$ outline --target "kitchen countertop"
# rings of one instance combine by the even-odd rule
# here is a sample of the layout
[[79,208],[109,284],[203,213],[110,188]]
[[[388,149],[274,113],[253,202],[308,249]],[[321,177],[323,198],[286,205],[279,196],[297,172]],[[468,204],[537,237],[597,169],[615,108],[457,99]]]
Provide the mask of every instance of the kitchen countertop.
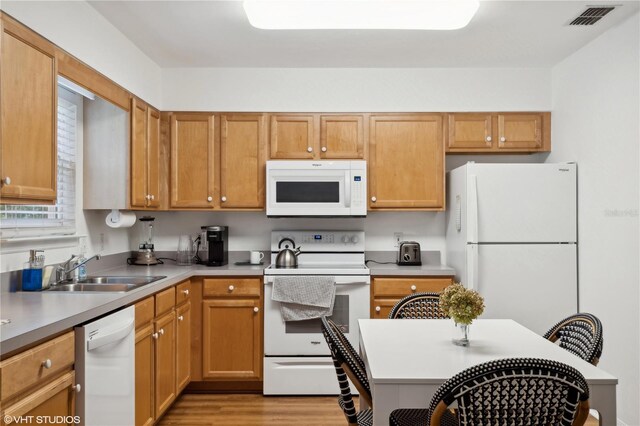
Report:
[[[122,265],[91,272],[90,275],[133,276],[161,275],[167,277],[160,280],[125,293],[100,293],[34,292],[1,292],[0,297],[0,316],[4,319],[11,319],[10,323],[0,325],[0,354],[4,359],[5,355],[60,333],[136,302],[194,276],[246,276],[263,277],[263,270],[269,265],[236,265],[232,262],[240,259],[232,258],[230,252],[230,263],[220,267],[207,267],[202,265],[184,266],[166,264],[147,267]],[[447,276],[456,274],[453,269],[440,264],[439,252],[423,252],[423,266],[399,266],[395,264],[384,264],[368,263],[372,276]],[[379,261],[392,261],[395,255],[391,252],[367,252],[367,258]]]
[[385,277],[386,276],[454,276],[456,270],[441,263],[440,251],[422,251],[421,254],[422,265],[418,266],[401,266],[396,264],[397,252],[382,251],[376,252],[366,252],[367,267],[369,267],[371,276]]
[[265,265],[236,265],[232,263],[219,267],[207,267],[202,265],[186,266],[179,266],[167,264],[147,267],[141,266],[123,266],[102,270],[90,275],[135,276],[160,275],[166,278],[124,293],[74,293],[41,291],[43,292],[5,292],[0,295],[0,311],[3,319],[11,319],[10,323],[0,325],[0,355],[4,355],[84,323],[142,299],[194,276],[249,276],[262,277]]

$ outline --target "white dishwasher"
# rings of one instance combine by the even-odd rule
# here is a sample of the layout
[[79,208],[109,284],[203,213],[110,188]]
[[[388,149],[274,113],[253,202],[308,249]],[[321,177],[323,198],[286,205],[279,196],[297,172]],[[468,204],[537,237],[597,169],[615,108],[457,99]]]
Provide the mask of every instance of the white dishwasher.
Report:
[[95,426],[133,425],[135,420],[135,379],[134,375],[135,355],[135,322],[134,307],[131,306],[75,329],[76,347],[76,379],[82,390],[77,394],[77,407],[76,412],[82,425]]

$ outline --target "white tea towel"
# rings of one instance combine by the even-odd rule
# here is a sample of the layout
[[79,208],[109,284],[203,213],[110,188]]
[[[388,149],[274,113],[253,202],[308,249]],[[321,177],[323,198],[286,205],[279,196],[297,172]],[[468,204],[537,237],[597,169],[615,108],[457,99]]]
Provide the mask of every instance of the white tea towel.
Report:
[[282,276],[274,278],[272,300],[280,302],[281,313],[284,321],[297,321],[318,318],[332,315],[335,296],[335,277],[329,276]]

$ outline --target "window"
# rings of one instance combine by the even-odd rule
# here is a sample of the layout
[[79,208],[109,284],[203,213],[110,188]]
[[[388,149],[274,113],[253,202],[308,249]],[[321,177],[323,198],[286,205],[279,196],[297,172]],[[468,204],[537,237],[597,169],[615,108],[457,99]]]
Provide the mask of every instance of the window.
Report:
[[59,88],[60,95],[58,99],[57,118],[57,197],[56,205],[0,205],[0,230],[2,237],[34,237],[48,235],[55,235],[74,234],[76,230],[75,226],[76,204],[76,145],[78,126],[78,105],[62,97],[64,89]]

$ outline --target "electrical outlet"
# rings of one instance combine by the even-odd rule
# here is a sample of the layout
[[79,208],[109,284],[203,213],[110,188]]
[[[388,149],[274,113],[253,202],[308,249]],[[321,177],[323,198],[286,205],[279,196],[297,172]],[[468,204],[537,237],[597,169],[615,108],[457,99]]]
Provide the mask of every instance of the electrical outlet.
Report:
[[104,233],[100,233],[99,238],[100,236],[100,252],[102,252],[104,251],[105,241],[105,237]]
[[403,241],[403,233],[401,232],[394,232],[394,247],[398,248],[401,241]]
[[82,254],[86,254],[87,252],[87,244],[86,237],[80,237],[79,240],[79,252]]

